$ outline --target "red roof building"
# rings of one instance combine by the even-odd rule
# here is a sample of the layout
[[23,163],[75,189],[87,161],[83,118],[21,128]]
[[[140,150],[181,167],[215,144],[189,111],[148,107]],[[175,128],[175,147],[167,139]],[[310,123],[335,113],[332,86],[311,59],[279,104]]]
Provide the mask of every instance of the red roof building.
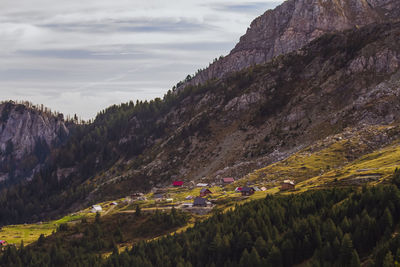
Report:
[[223,178],[223,182],[229,184],[229,183],[233,183],[234,182],[234,178],[230,177],[226,178]]
[[183,181],[174,181],[173,184],[174,187],[178,187],[183,185]]

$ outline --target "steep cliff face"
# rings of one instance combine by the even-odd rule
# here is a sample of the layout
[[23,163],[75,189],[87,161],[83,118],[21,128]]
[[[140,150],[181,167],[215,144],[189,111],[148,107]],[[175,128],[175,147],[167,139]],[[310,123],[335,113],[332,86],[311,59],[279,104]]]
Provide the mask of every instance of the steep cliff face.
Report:
[[21,104],[15,104],[11,102],[0,103],[0,181],[11,180],[7,182],[13,182],[12,180],[31,176],[33,170],[37,169],[49,153],[51,149],[60,144],[68,137],[69,131],[61,116],[57,116],[31,108]]
[[219,59],[204,70],[200,71],[190,82],[180,86],[180,89],[189,84],[201,84],[208,80],[222,77],[229,73],[235,72],[252,65],[264,63],[279,55],[284,54],[299,49],[311,41],[324,34],[354,28],[358,28],[371,23],[377,23],[397,19],[400,14],[400,1],[378,0],[288,0],[273,10],[269,10],[252,22],[245,35],[240,38],[240,41],[230,53],[225,57]]

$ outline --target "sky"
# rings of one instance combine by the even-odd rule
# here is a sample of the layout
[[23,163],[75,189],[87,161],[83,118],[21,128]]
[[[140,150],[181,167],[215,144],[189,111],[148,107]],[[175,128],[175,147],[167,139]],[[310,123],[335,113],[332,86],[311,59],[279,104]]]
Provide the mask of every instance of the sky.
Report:
[[149,100],[162,96],[178,82],[199,69],[206,67],[214,58],[228,54],[245,32],[253,19],[280,4],[280,0],[249,1],[227,0],[175,0],[171,1],[159,0],[71,0],[65,1],[43,0],[0,0],[0,100],[26,100],[38,104],[43,104],[53,110],[72,115],[76,114],[86,120],[94,117],[101,110],[113,104],[139,100]]

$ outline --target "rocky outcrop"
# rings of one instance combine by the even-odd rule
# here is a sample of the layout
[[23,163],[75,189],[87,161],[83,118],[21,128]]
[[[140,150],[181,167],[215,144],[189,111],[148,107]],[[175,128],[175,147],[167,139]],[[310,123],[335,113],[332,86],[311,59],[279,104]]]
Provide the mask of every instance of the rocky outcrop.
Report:
[[182,85],[177,89],[181,89],[190,84],[192,85],[201,84],[211,79],[220,78],[229,73],[235,72],[252,65],[264,63],[275,57],[298,49],[315,39],[326,33],[345,30],[353,28],[358,28],[371,23],[378,23],[400,18],[400,1],[396,0],[288,0],[273,10],[269,10],[252,22],[245,35],[241,37],[239,42],[228,56],[222,57],[207,68],[199,72],[188,82]]
[[44,161],[51,149],[60,144],[68,137],[69,131],[61,115],[56,116],[48,112],[40,111],[22,104],[16,104],[12,102],[5,102],[0,105],[0,182],[15,177],[21,178],[30,176],[33,170],[38,168]]

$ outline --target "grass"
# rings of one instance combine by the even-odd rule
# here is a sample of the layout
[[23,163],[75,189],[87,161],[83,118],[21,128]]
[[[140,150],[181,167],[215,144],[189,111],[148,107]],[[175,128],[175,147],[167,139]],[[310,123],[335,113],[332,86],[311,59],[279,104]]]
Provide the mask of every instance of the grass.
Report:
[[31,244],[37,240],[42,233],[46,236],[51,234],[56,230],[57,226],[51,223],[42,223],[44,224],[12,225],[3,227],[0,233],[0,239],[5,240],[10,244],[14,244],[19,245],[23,241],[25,245]]
[[331,179],[335,179],[338,181],[360,178],[365,177],[379,177],[379,180],[372,183],[374,184],[391,177],[393,173],[396,168],[400,167],[400,146],[397,142],[389,146],[383,148],[379,150],[368,154],[361,157],[350,164],[348,164],[339,169],[329,172],[321,176],[321,179],[327,180]]
[[[28,224],[10,225],[2,227],[0,231],[0,239],[5,240],[10,244],[19,245],[23,241],[24,245],[28,245],[33,243],[37,241],[40,235],[48,236],[55,232],[57,228],[60,224],[67,223],[72,224],[78,222],[83,218],[87,218],[89,219],[94,218],[95,214],[91,212],[91,207],[86,208],[78,213],[70,214],[61,218],[60,219],[41,223]],[[103,207],[103,214],[114,207],[109,204],[113,201],[109,201],[98,204]]]
[[51,235],[57,228],[60,224],[65,223],[74,222],[79,220],[87,216],[83,214],[75,214],[73,215],[68,215],[58,220],[51,221],[42,223],[30,224],[9,225],[1,228],[0,235],[0,239],[5,240],[10,244],[19,245],[23,241],[24,245],[28,245],[34,242],[36,242],[40,235],[42,234],[46,236]]
[[[300,151],[287,159],[258,170],[248,176],[249,181],[264,182],[269,188],[267,192],[275,193],[279,190],[277,186],[281,180],[288,179],[292,179],[297,182],[296,189],[296,193],[306,191],[311,188],[324,187],[335,185],[359,185],[364,183],[375,184],[379,183],[392,176],[394,170],[400,166],[400,143],[397,141],[390,145],[370,153],[366,153],[367,149],[359,144],[358,140],[343,140],[332,144],[322,150],[312,153],[307,150]],[[357,159],[350,161],[349,158],[355,154],[355,149],[359,156]],[[363,151],[366,154],[362,155]]]
[[[369,143],[363,140],[373,140],[374,136],[385,135],[394,127],[388,126],[372,126],[364,131],[357,131],[351,132],[350,137],[344,138],[332,138],[328,140],[324,140],[312,146],[302,150],[286,159],[257,170],[249,174],[240,183],[252,182],[258,185],[267,187],[270,190],[278,187],[281,181],[287,179],[293,179],[297,183],[296,187],[300,192],[305,191],[311,188],[329,186],[330,183],[345,182],[356,185],[355,178],[361,183],[365,181],[375,184],[391,176],[395,168],[400,166],[400,143],[397,141],[381,149],[377,149]],[[379,148],[379,143],[374,146]],[[276,189],[271,193],[276,193]],[[375,151],[371,152],[372,149],[376,149]]]
[[304,150],[297,153],[287,159],[258,170],[249,175],[249,181],[258,181],[262,180],[266,182],[275,182],[287,179],[293,179],[299,182],[303,181],[335,168],[342,166],[348,162],[349,154],[358,146],[357,142],[347,140],[343,140],[333,144],[328,147],[314,153],[309,150]]

